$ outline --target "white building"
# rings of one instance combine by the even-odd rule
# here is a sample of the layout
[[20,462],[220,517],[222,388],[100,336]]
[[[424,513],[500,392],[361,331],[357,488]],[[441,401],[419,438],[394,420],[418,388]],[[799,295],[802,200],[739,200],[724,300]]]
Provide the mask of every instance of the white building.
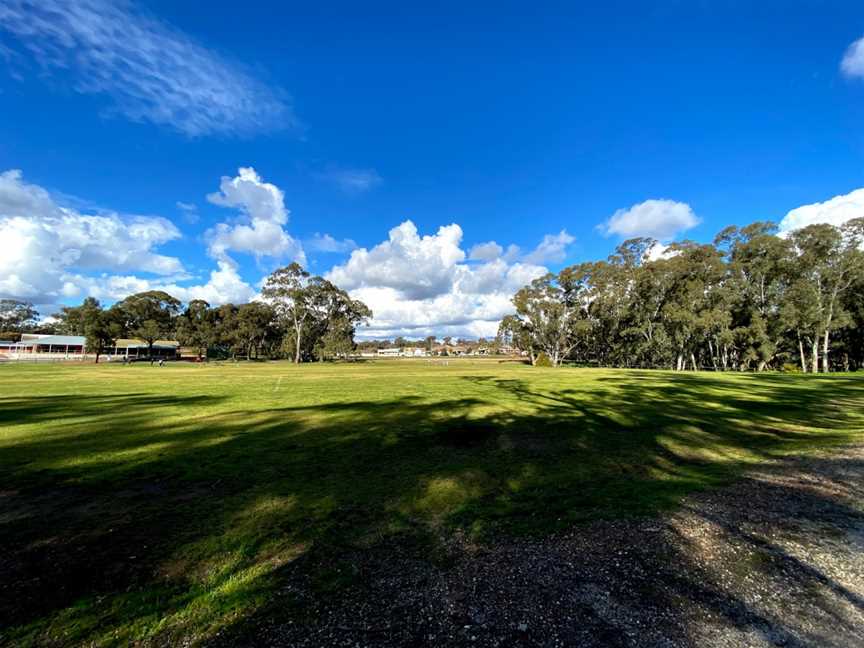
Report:
[[377,354],[380,357],[400,357],[402,354],[402,348],[388,348],[378,349]]

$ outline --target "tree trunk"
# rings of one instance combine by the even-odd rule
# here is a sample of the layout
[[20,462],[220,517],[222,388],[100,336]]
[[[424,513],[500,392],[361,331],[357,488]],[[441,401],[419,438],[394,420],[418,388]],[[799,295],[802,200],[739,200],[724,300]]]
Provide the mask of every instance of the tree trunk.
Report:
[[824,336],[823,352],[822,357],[822,365],[824,373],[829,373],[829,341],[830,329],[826,328]]
[[800,358],[801,368],[803,373],[807,373],[807,367],[803,341],[801,337],[800,332],[798,332],[798,341]]
[[684,365],[684,358],[683,353],[679,352],[677,356],[676,367],[675,371],[683,371]]
[[697,371],[698,369],[695,354],[691,352],[690,357],[691,355],[692,369],[693,371]]
[[295,326],[296,334],[295,364],[299,364],[301,357],[301,325]]

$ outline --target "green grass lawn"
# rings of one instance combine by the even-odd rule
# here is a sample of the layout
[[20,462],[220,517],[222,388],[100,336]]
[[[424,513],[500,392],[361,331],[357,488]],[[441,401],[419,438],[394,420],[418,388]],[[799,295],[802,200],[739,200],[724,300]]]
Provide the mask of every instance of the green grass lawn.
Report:
[[318,565],[308,575],[318,587],[338,589],[351,570],[336,570],[345,551],[408,542],[434,560],[436,537],[458,527],[485,543],[502,534],[545,534],[586,519],[651,514],[674,505],[688,492],[728,482],[749,465],[788,454],[864,438],[864,376],[751,375],[536,368],[494,361],[451,360],[448,366],[417,360],[334,365],[246,364],[174,365],[0,366],[0,644],[112,644],[151,639],[168,642],[181,637],[200,641],[267,608],[297,562]]

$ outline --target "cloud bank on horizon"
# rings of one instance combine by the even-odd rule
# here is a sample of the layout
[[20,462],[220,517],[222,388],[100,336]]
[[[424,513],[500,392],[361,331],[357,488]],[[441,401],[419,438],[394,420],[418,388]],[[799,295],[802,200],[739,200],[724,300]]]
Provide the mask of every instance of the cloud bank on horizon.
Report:
[[[61,204],[45,188],[27,182],[19,169],[0,172],[0,296],[26,299],[48,307],[90,295],[111,303],[139,290],[163,289],[184,301],[201,298],[213,304],[253,300],[267,271],[260,265],[266,261],[271,267],[294,260],[306,264],[305,244],[288,233],[289,215],[282,189],[264,180],[253,167],[241,167],[235,176],[222,176],[218,190],[205,196],[208,202],[230,212],[230,217],[208,228],[202,242],[214,266],[205,281],[197,280],[180,258],[160,253],[159,247],[184,237],[179,227],[165,217],[102,211],[87,213]],[[371,306],[375,316],[369,328],[359,332],[362,337],[446,335],[493,336],[502,317],[512,312],[512,293],[567,259],[567,249],[576,239],[565,230],[547,235],[531,250],[488,240],[465,249],[463,227],[455,222],[441,226],[432,234],[422,234],[410,219],[391,228],[384,240],[368,248],[321,233],[305,241],[311,251],[348,255],[343,262],[334,264],[325,276]],[[683,202],[653,199],[617,211],[598,228],[621,239],[647,235],[666,243],[699,222],[692,208]],[[852,218],[864,216],[864,191],[864,187],[841,196],[791,209],[778,224],[782,233],[815,223],[841,224]],[[256,260],[258,281],[243,279],[238,255]]]

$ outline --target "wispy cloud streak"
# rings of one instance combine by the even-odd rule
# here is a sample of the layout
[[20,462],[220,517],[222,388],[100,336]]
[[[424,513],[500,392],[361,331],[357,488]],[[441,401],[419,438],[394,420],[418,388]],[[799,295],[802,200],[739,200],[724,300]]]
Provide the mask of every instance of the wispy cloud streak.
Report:
[[45,71],[71,71],[75,90],[83,93],[105,95],[114,100],[110,110],[137,122],[150,122],[169,127],[193,137],[214,134],[245,134],[294,125],[296,120],[282,93],[267,86],[237,64],[208,49],[177,29],[123,0],[3,0],[0,4],[0,31],[5,30],[15,36],[23,51],[28,52]]

